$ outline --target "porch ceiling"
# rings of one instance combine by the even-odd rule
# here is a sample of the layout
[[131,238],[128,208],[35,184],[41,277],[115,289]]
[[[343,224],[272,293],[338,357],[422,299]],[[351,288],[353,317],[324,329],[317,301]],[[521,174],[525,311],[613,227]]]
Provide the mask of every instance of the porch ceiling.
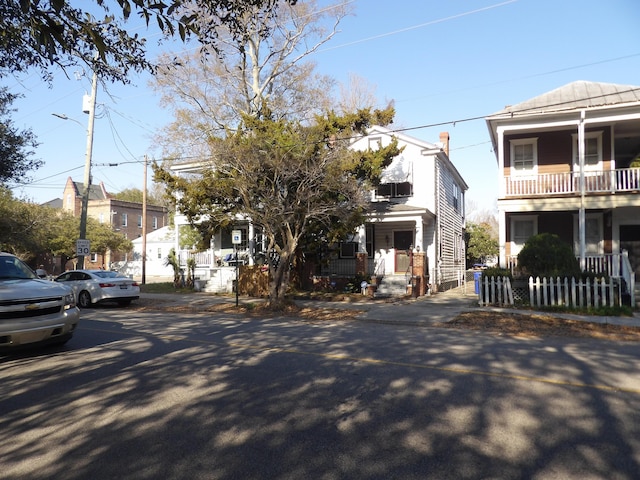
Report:
[[428,208],[411,206],[403,204],[397,204],[389,202],[374,202],[371,206],[370,211],[368,215],[371,220],[377,222],[395,222],[405,220],[414,220],[417,218],[422,218],[423,220],[427,220],[435,218],[435,216]]

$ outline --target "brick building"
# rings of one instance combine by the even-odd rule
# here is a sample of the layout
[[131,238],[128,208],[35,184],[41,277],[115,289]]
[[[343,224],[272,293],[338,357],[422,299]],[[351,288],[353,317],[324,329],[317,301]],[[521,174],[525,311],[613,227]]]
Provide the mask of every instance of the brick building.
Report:
[[[101,181],[99,185],[89,185],[89,198],[87,214],[99,222],[109,224],[113,230],[125,235],[130,241],[142,236],[143,224],[143,203],[119,200],[114,198],[106,189]],[[80,216],[84,186],[82,182],[74,182],[70,176],[65,185],[62,202],[62,209],[73,213],[74,216]],[[166,207],[146,204],[146,231],[148,233],[168,225],[168,212]],[[129,260],[130,252],[108,252],[103,259],[101,255],[93,253],[85,259],[85,268],[98,268],[104,266],[109,267],[112,263]]]

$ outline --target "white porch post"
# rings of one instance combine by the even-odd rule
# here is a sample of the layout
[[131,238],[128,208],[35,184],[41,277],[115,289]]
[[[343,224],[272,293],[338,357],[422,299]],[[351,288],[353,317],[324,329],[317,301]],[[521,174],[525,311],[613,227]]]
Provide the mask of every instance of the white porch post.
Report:
[[499,266],[505,268],[509,267],[506,260],[506,213],[503,208],[499,208],[498,211],[499,233]]
[[249,260],[249,265],[254,265],[255,243],[255,230],[253,222],[249,222],[248,227],[248,238]]
[[415,247],[417,251],[424,251],[423,244],[424,230],[424,226],[421,218],[415,220],[416,225],[415,230],[415,243],[414,247]]
[[[504,167],[504,128],[500,127],[497,129],[498,139],[498,177],[499,186],[498,199],[506,197],[506,179]],[[499,225],[499,265],[503,267],[508,267],[506,260],[506,213],[503,209],[499,207],[498,217]]]
[[580,121],[578,124],[578,148],[580,196],[579,223],[579,246],[580,268],[584,271],[586,264],[586,243],[585,220],[585,209],[584,205],[585,195],[585,176],[584,172],[585,152],[585,110],[582,110]]

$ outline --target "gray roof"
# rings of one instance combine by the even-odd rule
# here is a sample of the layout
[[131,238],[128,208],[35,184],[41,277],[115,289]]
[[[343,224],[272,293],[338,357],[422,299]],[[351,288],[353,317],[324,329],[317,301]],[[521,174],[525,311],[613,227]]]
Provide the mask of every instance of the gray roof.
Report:
[[576,81],[551,91],[520,103],[506,107],[502,110],[486,118],[508,115],[513,113],[530,114],[537,114],[616,105],[640,102],[640,86],[624,85],[583,81]]
[[[105,196],[103,191],[100,185],[90,184],[89,187],[89,200],[106,200],[108,197]],[[77,191],[79,195],[82,195],[84,191],[84,182],[73,182]]]

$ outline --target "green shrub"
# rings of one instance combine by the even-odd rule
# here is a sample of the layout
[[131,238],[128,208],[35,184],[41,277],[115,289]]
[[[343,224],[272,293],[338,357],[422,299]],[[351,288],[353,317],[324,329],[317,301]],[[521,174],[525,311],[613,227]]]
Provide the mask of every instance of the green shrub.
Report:
[[560,239],[557,235],[548,233],[542,233],[529,238],[520,252],[518,256],[518,266],[528,275],[544,277],[570,277],[572,276],[579,277],[581,273],[578,260],[576,258],[570,245]]
[[493,277],[507,277],[511,280],[513,277],[511,271],[508,269],[497,267],[491,267],[482,271],[482,276]]

